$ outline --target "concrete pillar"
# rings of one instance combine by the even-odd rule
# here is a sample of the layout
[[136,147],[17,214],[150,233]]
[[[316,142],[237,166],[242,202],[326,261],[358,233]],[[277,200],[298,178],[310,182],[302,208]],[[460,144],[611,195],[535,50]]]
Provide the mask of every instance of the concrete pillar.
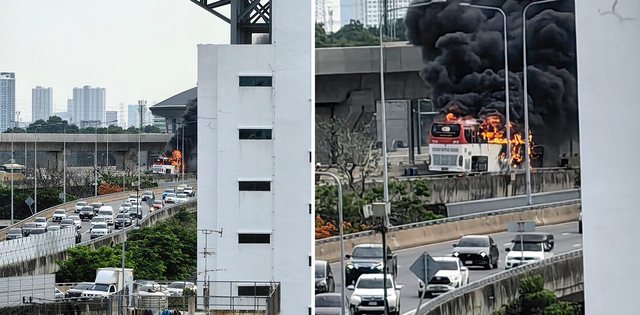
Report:
[[636,303],[640,273],[636,272],[638,264],[634,248],[640,238],[638,200],[640,169],[638,165],[638,120],[640,109],[637,90],[640,84],[640,1],[634,0],[602,1],[592,0],[575,1],[578,63],[578,82],[582,183],[583,235],[586,315],[595,315],[611,313],[622,314],[640,314],[640,303]]

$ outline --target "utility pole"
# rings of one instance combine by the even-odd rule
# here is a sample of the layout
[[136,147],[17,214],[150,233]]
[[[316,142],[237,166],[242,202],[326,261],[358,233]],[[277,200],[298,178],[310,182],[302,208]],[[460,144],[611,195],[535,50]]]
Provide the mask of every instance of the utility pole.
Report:
[[204,229],[199,229],[197,230],[205,235],[205,242],[204,251],[200,252],[203,256],[205,262],[204,267],[203,295],[203,302],[206,314],[209,312],[209,294],[210,288],[208,274],[209,269],[208,268],[208,255],[214,255],[216,251],[209,251],[208,246],[208,236],[214,233],[218,233],[222,238],[223,231],[222,227],[220,230]]
[[139,121],[138,152],[138,189],[139,189],[141,182],[141,169],[140,169],[142,165],[141,160],[141,143],[142,123],[142,112],[143,114],[142,107],[146,105],[146,101],[142,100],[138,100],[139,110]]

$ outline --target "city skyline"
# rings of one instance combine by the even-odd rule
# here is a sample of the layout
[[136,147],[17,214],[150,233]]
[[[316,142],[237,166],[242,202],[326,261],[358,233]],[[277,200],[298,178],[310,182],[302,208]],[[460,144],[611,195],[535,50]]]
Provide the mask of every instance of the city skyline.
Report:
[[53,91],[51,87],[36,86],[36,87],[32,89],[32,121],[35,121],[39,119],[47,120],[52,114],[53,110],[52,101],[53,95]]
[[[15,90],[16,110],[21,112],[20,118],[25,121],[32,117],[31,89],[37,85],[50,87],[57,91],[54,96],[52,112],[67,112],[67,99],[72,97],[72,88],[87,85],[104,87],[109,90],[107,110],[118,110],[120,103],[131,104],[142,98],[153,104],[196,84],[196,55],[197,43],[228,43],[229,37],[228,25],[188,1],[180,3],[170,0],[143,0],[132,2],[117,0],[99,4],[101,9],[96,11],[91,1],[70,0],[62,2],[33,3],[17,1],[3,2],[0,19],[12,28],[0,29],[0,39],[5,47],[12,47],[0,51],[0,72],[16,72]],[[65,50],[48,50],[44,53],[38,47],[64,45]],[[173,23],[163,23],[169,17]]]

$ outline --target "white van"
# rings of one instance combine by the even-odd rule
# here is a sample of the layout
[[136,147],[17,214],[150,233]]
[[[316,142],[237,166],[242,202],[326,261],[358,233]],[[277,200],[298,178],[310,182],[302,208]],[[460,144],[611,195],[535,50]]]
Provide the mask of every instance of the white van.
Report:
[[114,223],[114,211],[112,206],[101,206],[98,212],[98,216],[103,217],[104,217],[107,224],[109,225],[113,225]]

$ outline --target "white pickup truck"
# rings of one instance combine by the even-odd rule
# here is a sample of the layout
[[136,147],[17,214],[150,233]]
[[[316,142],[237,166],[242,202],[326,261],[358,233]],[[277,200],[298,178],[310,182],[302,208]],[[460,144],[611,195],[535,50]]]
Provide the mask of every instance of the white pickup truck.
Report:
[[[359,315],[367,313],[384,313],[384,291],[383,274],[375,274],[364,274],[359,277],[355,285],[350,285],[346,288],[353,291],[350,301],[351,315]],[[389,315],[400,315],[400,290],[402,286],[395,283],[393,276],[386,274],[387,300]]]
[[124,283],[123,280],[123,268],[110,268],[99,268],[97,271],[95,280],[93,285],[89,287],[89,289],[82,292],[81,297],[82,299],[103,298],[108,297],[122,291],[126,295],[130,294],[133,290],[133,269],[124,269]]

